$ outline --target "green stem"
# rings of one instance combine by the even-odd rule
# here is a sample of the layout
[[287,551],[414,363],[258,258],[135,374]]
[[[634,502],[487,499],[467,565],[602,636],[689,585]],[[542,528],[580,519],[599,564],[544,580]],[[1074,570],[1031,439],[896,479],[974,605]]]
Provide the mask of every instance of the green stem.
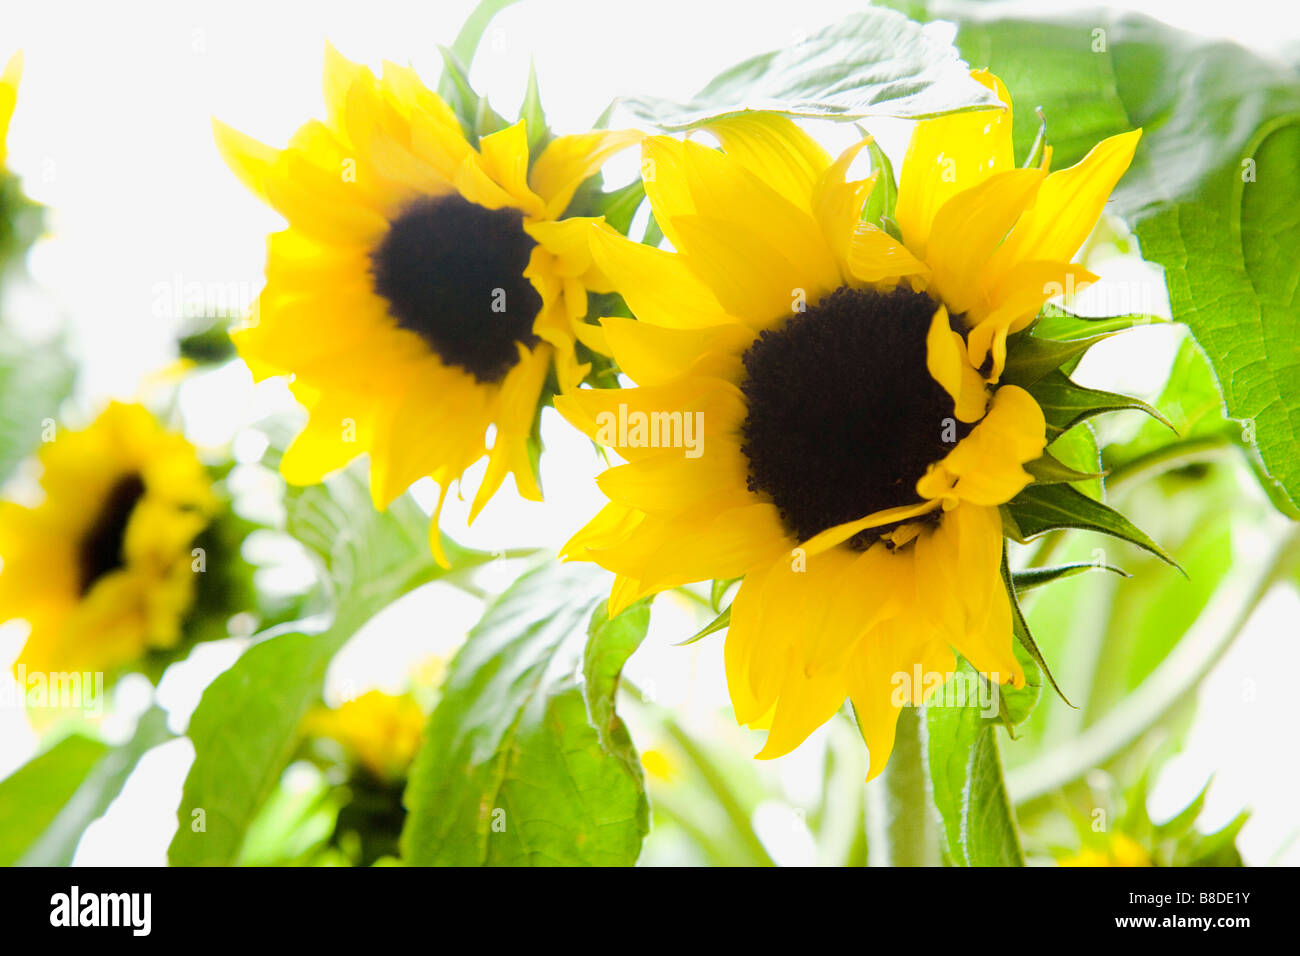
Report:
[[716,799],[731,823],[737,835],[759,865],[775,867],[775,863],[755,832],[750,817],[723,776],[712,763],[700,747],[674,721],[667,721],[665,728],[686,756]]
[[[1221,588],[1224,603],[1235,600],[1241,603],[1234,613],[1227,613],[1220,607],[1212,606],[1149,677],[1114,709],[1063,746],[1054,749],[1007,775],[1007,786],[1015,804],[1022,804],[1058,790],[1097,767],[1105,765],[1174,710],[1209,673],[1235,641],[1274,584],[1286,577],[1300,559],[1300,528],[1293,528],[1275,548],[1256,584],[1243,602],[1235,596],[1236,588]],[[1216,632],[1214,623],[1227,616],[1230,624]]]
[[1118,466],[1108,474],[1106,481],[1107,488],[1113,490],[1126,483],[1157,475],[1191,465],[1205,463],[1217,459],[1225,449],[1234,444],[1226,434],[1213,434],[1207,436],[1173,442]]
[[908,706],[900,710],[893,752],[883,773],[868,789],[866,815],[868,835],[868,866],[931,866],[940,864],[938,832],[932,811],[923,756],[924,744],[923,710]]

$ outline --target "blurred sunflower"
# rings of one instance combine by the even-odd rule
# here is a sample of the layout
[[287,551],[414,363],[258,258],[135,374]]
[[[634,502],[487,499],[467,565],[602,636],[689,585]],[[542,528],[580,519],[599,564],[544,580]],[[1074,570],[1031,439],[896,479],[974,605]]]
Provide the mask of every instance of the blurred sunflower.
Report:
[[181,435],[167,432],[143,406],[113,403],[84,431],[62,433],[41,448],[43,502],[31,508],[12,502],[0,503],[0,619],[24,618],[32,628],[16,664],[30,672],[111,671],[142,658],[147,651],[174,647],[181,638],[181,621],[194,602],[195,582],[191,544],[210,522],[216,507],[209,478],[191,445]]
[[787,754],[851,698],[870,753],[870,777],[880,773],[892,748],[899,709],[922,700],[954,667],[954,649],[993,682],[1024,683],[1013,645],[1009,597],[1001,580],[1002,526],[998,509],[1033,480],[1025,467],[1045,450],[1044,414],[1026,390],[1000,382],[1008,334],[1031,324],[1045,302],[1069,283],[1096,278],[1069,261],[1081,246],[1134,152],[1137,131],[1108,139],[1070,169],[1013,168],[1010,99],[995,76],[974,74],[1003,99],[1004,110],[955,114],[917,124],[902,169],[896,205],[902,242],[860,219],[875,178],[849,179],[850,167],[867,139],[833,159],[788,119],[758,112],[731,116],[706,126],[722,149],[657,136],[644,142],[645,189],[673,253],[592,231],[593,258],[640,320],[602,319],[611,353],[637,389],[573,391],[555,402],[566,418],[628,460],[598,478],[610,503],[565,546],[568,558],[591,560],[616,573],[610,613],[659,590],[698,580],[744,578],[731,609],[725,652],[730,697],[740,723],[770,729],[760,759]]
[[1151,867],[1153,863],[1150,856],[1144,848],[1132,838],[1117,832],[1098,845],[1084,847],[1076,855],[1062,857],[1058,861],[1058,865],[1064,867]]
[[306,736],[334,740],[354,760],[377,781],[391,782],[404,780],[419,747],[426,719],[424,712],[411,694],[393,695],[377,690],[371,690],[334,708],[321,707],[311,712],[305,720],[303,729]]
[[[591,259],[586,233],[599,218],[562,218],[576,191],[611,155],[641,138],[635,131],[600,131],[553,139],[530,166],[529,136],[523,119],[471,145],[451,108],[409,69],[385,62],[380,78],[327,48],[323,79],[329,119],[305,123],[284,150],[272,149],[214,122],[218,148],[242,181],[288,220],[290,228],[270,236],[265,285],[252,324],[234,334],[237,349],[257,379],[289,373],[294,394],[310,410],[310,423],[285,454],[281,471],[290,483],[312,484],[362,453],[369,452],[373,503],[382,509],[417,479],[430,475],[439,486],[439,509],[451,483],[486,453],[489,465],[472,504],[471,521],[510,473],[524,498],[541,500],[529,443],[551,370],[560,391],[576,387],[589,369],[577,356],[576,343],[584,333],[588,291],[610,291]],[[436,511],[430,540],[439,553]]]
[[12,55],[0,73],[0,167],[3,167],[7,159],[7,137],[9,125],[14,111],[23,65],[23,59],[21,51]]
[[396,859],[406,814],[403,798],[407,777],[422,741],[427,714],[418,697],[433,693],[442,676],[428,671],[414,676],[411,691],[393,695],[374,689],[333,708],[321,706],[308,714],[301,727],[308,741],[330,740],[341,750],[347,772],[340,789],[341,804],[328,841],[349,864],[369,866],[383,859]]

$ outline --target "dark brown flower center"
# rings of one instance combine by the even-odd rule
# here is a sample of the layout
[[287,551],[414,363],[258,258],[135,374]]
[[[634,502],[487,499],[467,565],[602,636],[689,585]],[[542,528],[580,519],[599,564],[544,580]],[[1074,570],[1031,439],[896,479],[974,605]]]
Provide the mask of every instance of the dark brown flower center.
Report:
[[530,347],[538,342],[531,329],[543,302],[529,280],[522,276],[536,242],[522,229],[522,213],[515,209],[490,210],[455,194],[417,200],[391,223],[388,233],[371,255],[375,291],[389,302],[391,313],[401,326],[421,336],[446,364],[460,367],[484,383],[499,382],[518,361],[517,342]]
[[[790,534],[803,541],[828,528],[888,508],[919,503],[915,485],[930,464],[943,458],[972,427],[955,420],[953,400],[928,372],[926,338],[937,305],[929,296],[902,288],[886,293],[842,287],[777,329],[763,332],[743,356],[747,377],[742,387],[748,405],[743,450],[749,461],[749,488],[772,497]],[[848,543],[859,550],[869,546],[898,524],[862,531]]]
[[94,522],[80,541],[78,553],[80,594],[86,594],[101,577],[123,566],[125,561],[123,552],[126,532],[131,514],[145,492],[144,482],[140,474],[132,473],[121,477],[113,486],[102,504]]

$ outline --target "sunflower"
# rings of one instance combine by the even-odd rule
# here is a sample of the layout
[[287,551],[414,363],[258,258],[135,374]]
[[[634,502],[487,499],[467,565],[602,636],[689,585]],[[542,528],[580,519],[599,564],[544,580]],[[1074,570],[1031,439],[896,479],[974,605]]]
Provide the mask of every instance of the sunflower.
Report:
[[[244,182],[290,223],[269,239],[266,282],[251,324],[234,334],[237,349],[257,379],[285,373],[311,420],[282,459],[282,474],[293,484],[312,484],[363,452],[369,452],[373,503],[382,509],[420,477],[429,476],[439,485],[439,510],[449,487],[469,465],[488,455],[487,470],[471,505],[471,521],[511,473],[522,496],[540,501],[529,439],[551,371],[559,390],[575,389],[590,367],[579,360],[576,343],[584,333],[588,291],[610,291],[590,256],[586,232],[599,218],[562,218],[579,186],[612,154],[640,139],[635,131],[599,131],[553,139],[530,166],[529,134],[523,119],[470,144],[451,108],[409,69],[385,62],[380,78],[327,48],[323,75],[329,119],[305,123],[284,150],[271,149],[219,123],[213,123],[221,154]],[[430,539],[440,555],[436,510]]]
[[0,167],[3,167],[7,159],[7,134],[14,110],[23,66],[23,59],[21,51],[12,55],[0,73]]
[[1153,865],[1150,855],[1140,844],[1127,835],[1116,833],[1099,846],[1086,846],[1076,854],[1059,858],[1058,865],[1062,867],[1148,867]]
[[208,475],[192,447],[181,435],[167,432],[143,406],[113,403],[84,431],[60,433],[39,452],[44,500],[33,508],[8,501],[0,504],[0,619],[24,618],[32,628],[16,664],[29,672],[112,671],[142,658],[148,650],[173,648],[180,640],[182,620],[192,605],[196,586],[192,542],[211,520],[216,505]]
[[426,717],[412,694],[393,695],[377,690],[371,690],[335,708],[320,708],[311,712],[304,722],[304,731],[308,736],[331,739],[338,743],[350,757],[379,781],[396,781],[404,779],[418,750],[423,734]]
[[708,124],[721,149],[661,136],[644,142],[645,190],[672,252],[592,231],[593,256],[638,318],[601,320],[612,355],[638,388],[574,391],[555,402],[569,420],[626,459],[597,479],[610,503],[564,547],[567,558],[591,560],[616,573],[610,613],[656,591],[700,580],[743,578],[731,608],[724,653],[729,691],[739,723],[769,730],[759,759],[785,755],[851,699],[868,746],[872,778],[888,761],[900,707],[920,703],[955,667],[954,650],[993,682],[1022,685],[1025,676],[1014,654],[1010,601],[1001,578],[1003,539],[999,508],[1033,480],[1024,467],[1045,450],[1045,417],[1028,391],[1000,381],[1010,334],[1028,326],[1055,291],[1096,278],[1071,262],[1133,154],[1138,132],[1107,139],[1069,170],[1013,167],[1010,99],[995,76],[974,74],[1003,99],[1001,110],[955,114],[917,124],[902,167],[895,214],[902,241],[860,219],[875,178],[852,179],[849,170],[866,139],[834,159],[785,117],[749,111]]

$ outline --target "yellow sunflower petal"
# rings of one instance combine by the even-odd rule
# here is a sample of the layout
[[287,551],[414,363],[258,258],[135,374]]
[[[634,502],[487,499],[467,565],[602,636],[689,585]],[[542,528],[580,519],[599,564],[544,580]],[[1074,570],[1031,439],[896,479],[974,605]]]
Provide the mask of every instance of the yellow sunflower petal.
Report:
[[824,234],[836,257],[843,275],[846,279],[853,274],[850,264],[850,254],[855,230],[860,223],[862,210],[875,185],[877,177],[875,173],[861,180],[851,181],[847,179],[848,171],[859,152],[873,141],[869,136],[845,149],[834,164],[819,177],[812,190],[811,205]]
[[951,329],[947,309],[941,304],[933,317],[927,337],[927,367],[930,374],[954,400],[954,414],[961,422],[977,422],[985,413],[988,398],[983,379],[967,358],[966,347],[961,335]]
[[731,324],[692,329],[667,328],[622,317],[608,317],[601,320],[610,354],[614,355],[622,371],[640,385],[666,384],[688,373],[739,381],[742,370],[740,357],[756,337],[753,330],[741,324]]
[[1052,173],[1045,179],[1034,204],[1020,220],[989,263],[990,272],[997,275],[1024,260],[1057,260],[1067,262],[1074,257],[1097,222],[1113,189],[1129,166],[1143,130],[1139,129],[1104,139],[1074,166]]
[[544,200],[546,216],[553,219],[561,216],[581,183],[595,174],[611,156],[643,139],[644,134],[635,130],[618,130],[614,131],[598,131],[556,138],[549,143],[537,160],[530,175],[532,190]]
[[531,216],[540,216],[544,214],[544,201],[530,188],[527,181],[529,152],[525,120],[520,120],[514,124],[483,137],[479,145],[484,171],[510,194],[518,206]]
[[810,278],[801,273],[785,255],[769,242],[726,219],[691,214],[676,217],[674,224],[680,240],[681,255],[686,265],[710,290],[726,311],[756,329],[770,328],[799,310],[804,303],[817,301],[816,289],[807,286]]
[[687,268],[681,256],[626,239],[607,230],[593,229],[589,234],[593,258],[627,302],[629,307],[641,322],[664,327],[684,329],[711,327],[727,323],[730,318],[709,288]]
[[1043,180],[1044,173],[1038,169],[1021,169],[993,174],[974,187],[958,194],[944,204],[934,216],[925,258],[933,271],[932,288],[954,314],[966,313],[983,305],[983,270],[993,252],[1032,201]]
[[774,113],[750,111],[711,121],[703,127],[717,138],[726,154],[793,203],[805,209],[809,209],[814,188],[831,163],[830,157],[821,146],[788,118]]
[[1005,105],[1005,109],[972,111],[950,114],[918,123],[913,133],[901,168],[895,216],[908,248],[921,257],[926,257],[932,222],[940,209],[955,195],[984,181],[989,175],[1015,169],[1012,142],[1012,113],[1010,99],[1001,81],[986,71],[977,71],[971,76],[994,91]]
[[862,282],[876,283],[902,277],[917,277],[927,281],[931,270],[907,249],[882,230],[865,223],[859,223],[853,231],[848,253],[847,266],[853,277]]
[[988,414],[940,463],[933,465],[917,483],[918,494],[933,501],[943,500],[946,509],[961,500],[984,506],[996,506],[1010,500],[1033,479],[1021,465],[1040,456],[1046,443],[1044,416],[1037,403],[1029,393],[1017,386],[1000,387],[994,395]]
[[7,135],[14,110],[23,67],[23,56],[20,50],[12,55],[0,75],[0,166],[7,160]]

